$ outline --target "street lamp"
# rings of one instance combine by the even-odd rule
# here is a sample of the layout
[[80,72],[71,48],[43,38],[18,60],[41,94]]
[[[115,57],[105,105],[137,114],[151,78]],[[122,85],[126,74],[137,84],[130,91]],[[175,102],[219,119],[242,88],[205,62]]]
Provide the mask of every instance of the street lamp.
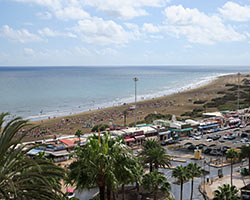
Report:
[[[236,74],[238,75],[238,84],[237,97],[237,111],[240,111],[239,110],[239,97],[240,97],[239,93],[240,79],[240,73]],[[239,112],[237,112],[237,113],[238,113]]]
[[136,78],[133,78],[134,83],[135,81],[135,101],[134,114],[135,126],[136,128],[136,118],[137,120],[136,115],[136,108],[137,94],[136,87],[136,83],[139,79],[135,77]]

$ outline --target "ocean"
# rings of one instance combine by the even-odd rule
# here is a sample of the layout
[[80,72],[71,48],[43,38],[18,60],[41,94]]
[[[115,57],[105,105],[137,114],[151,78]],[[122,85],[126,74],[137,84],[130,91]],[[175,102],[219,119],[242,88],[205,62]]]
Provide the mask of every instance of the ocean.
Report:
[[135,67],[72,67],[0,67],[0,112],[9,112],[13,116],[20,116],[26,119],[34,120],[45,119],[49,117],[54,117],[66,115],[107,107],[115,106],[134,101],[135,93],[135,86],[134,77],[138,77],[137,86],[137,100],[149,99],[174,93],[199,86],[209,82],[221,75],[236,73],[250,73],[250,67],[242,67],[222,66],[218,67],[212,66],[149,66],[145,67],[141,66]]

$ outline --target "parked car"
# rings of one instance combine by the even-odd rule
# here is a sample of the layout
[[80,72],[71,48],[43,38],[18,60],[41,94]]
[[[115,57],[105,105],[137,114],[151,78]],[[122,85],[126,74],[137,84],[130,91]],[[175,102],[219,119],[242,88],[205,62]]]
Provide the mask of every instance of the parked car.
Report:
[[214,139],[209,138],[205,141],[210,142],[214,141],[212,140]]
[[248,142],[248,138],[243,138],[240,140],[243,144],[244,143]]
[[215,135],[213,136],[212,137],[212,138],[214,141],[220,139],[222,137],[219,135]]
[[247,137],[248,137],[248,134],[246,133],[242,133],[241,136],[242,138]]
[[236,136],[230,135],[229,137],[228,135],[228,140],[233,140],[237,137]]
[[195,141],[196,140],[200,140],[202,138],[199,136],[194,136]]

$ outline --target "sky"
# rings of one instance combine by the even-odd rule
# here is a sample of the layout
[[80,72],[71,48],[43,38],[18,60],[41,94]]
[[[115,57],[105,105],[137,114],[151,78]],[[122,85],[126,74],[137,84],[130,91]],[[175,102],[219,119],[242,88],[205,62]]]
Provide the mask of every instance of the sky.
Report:
[[229,1],[223,0],[0,0],[0,66],[110,66],[145,65],[232,65],[250,66],[250,0]]

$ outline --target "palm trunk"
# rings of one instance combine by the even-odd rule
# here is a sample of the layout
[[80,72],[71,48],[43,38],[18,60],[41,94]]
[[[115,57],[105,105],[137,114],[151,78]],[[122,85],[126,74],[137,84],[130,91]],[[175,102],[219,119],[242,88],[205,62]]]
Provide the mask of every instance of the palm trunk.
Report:
[[154,191],[154,200],[157,200],[157,191],[158,190]]
[[126,115],[124,115],[124,125],[126,128]]
[[247,158],[249,159],[248,162],[248,169],[250,175],[250,156]]
[[190,200],[192,200],[193,194],[193,187],[194,181],[192,177],[191,184],[191,195]]
[[100,200],[105,200],[105,186],[103,185],[101,186],[99,186],[99,190]]
[[111,200],[112,188],[108,183],[107,188],[107,200]]
[[122,184],[122,200],[126,199],[125,198],[125,187],[124,186],[126,185]]
[[181,179],[181,183],[179,184],[181,184],[180,195],[180,200],[182,200],[183,187],[183,181]]
[[233,160],[231,158],[231,187],[233,185],[233,181],[232,177],[233,171]]
[[154,164],[150,163],[150,172],[154,171],[153,170],[153,165]]

